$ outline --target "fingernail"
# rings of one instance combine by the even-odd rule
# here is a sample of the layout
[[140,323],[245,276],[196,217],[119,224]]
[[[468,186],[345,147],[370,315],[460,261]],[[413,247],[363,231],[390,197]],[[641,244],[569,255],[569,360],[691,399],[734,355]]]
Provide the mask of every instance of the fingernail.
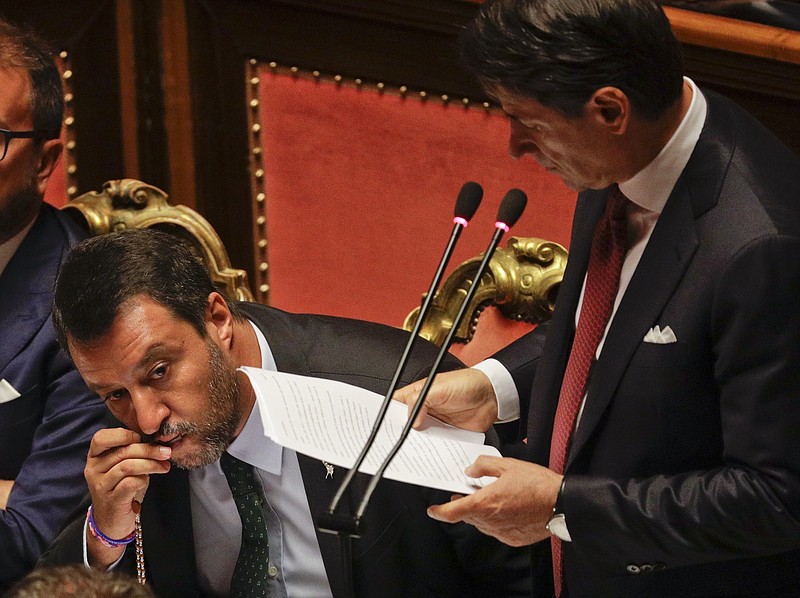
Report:
[[167,457],[171,455],[171,447],[165,446],[160,446],[159,449],[160,454]]
[[432,509],[428,508],[427,511],[427,515],[431,518],[438,521],[443,521],[443,519],[439,518]]

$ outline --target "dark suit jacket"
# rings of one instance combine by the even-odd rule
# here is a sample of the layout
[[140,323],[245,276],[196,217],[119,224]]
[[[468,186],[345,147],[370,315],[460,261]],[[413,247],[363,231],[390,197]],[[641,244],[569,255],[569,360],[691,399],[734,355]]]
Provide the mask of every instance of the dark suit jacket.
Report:
[[48,205],[44,205],[37,220],[0,277],[0,378],[9,382],[22,396],[0,405],[0,479],[15,479],[7,510],[0,510],[0,590],[32,568],[42,552],[55,537],[86,492],[83,471],[90,438],[103,425],[107,410],[98,397],[89,391],[57,344],[50,314],[55,276],[71,244],[83,236],[79,228],[64,215]]
[[[800,161],[743,110],[716,94],[707,93],[708,114],[699,142],[668,200],[608,332],[600,359],[593,368],[585,408],[568,458],[563,506],[573,543],[564,543],[564,569],[570,596],[672,596],[785,595],[800,596],[800,298]],[[575,312],[588,261],[592,231],[604,208],[607,191],[581,192],[575,214],[568,265],[535,382],[523,373],[529,361],[526,339],[497,355],[514,375],[521,397],[530,397],[527,435],[530,460],[546,465],[558,395],[572,341]],[[549,542],[534,545],[535,587],[545,588],[550,579]],[[670,326],[678,339],[674,344],[643,343],[643,337],[654,325]]]
[[[365,514],[367,534],[353,543],[356,593],[358,597],[429,596],[460,598],[493,595],[529,595],[530,588],[528,551],[508,548],[465,525],[445,526],[426,517],[426,505],[449,501],[449,495],[383,479],[379,485]],[[261,305],[239,304],[244,314],[262,329],[280,371],[338,380],[385,394],[407,338],[406,332],[376,324],[323,316],[291,314]],[[167,476],[153,476],[142,509],[142,525],[148,577],[158,596],[199,596],[193,541],[187,472],[173,469]],[[338,480],[327,479],[321,461],[298,455],[312,515],[324,512],[338,486]],[[82,518],[77,519],[59,538],[43,561],[47,563],[82,561]],[[338,537],[318,532],[319,544],[334,596],[341,596],[344,588]],[[401,382],[407,383],[426,375],[435,355],[434,346],[420,342]],[[357,493],[342,502],[352,513],[364,491],[366,477],[358,477]],[[455,359],[447,360],[447,370],[459,366]],[[128,571],[134,571],[129,558]]]

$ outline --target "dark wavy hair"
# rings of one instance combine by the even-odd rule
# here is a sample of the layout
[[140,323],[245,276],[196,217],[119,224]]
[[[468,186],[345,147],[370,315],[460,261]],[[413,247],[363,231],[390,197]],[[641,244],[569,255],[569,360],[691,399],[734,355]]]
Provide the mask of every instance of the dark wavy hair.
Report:
[[490,93],[498,87],[535,100],[570,117],[579,116],[590,97],[598,89],[605,86],[617,87],[627,95],[636,114],[644,118],[655,119],[679,97],[682,88],[683,62],[680,46],[661,7],[652,0],[489,0],[481,6],[478,16],[463,33],[460,40],[463,61]]
[[56,138],[60,132],[64,109],[63,89],[61,83],[61,77],[55,62],[53,48],[34,32],[18,27],[0,17],[0,67],[9,68],[23,68],[28,72],[31,83],[31,106],[34,129],[47,132]]
[[[202,337],[206,338],[205,317],[209,294],[218,290],[214,285],[201,259],[195,255],[187,243],[167,233],[154,229],[129,229],[123,231],[105,234],[82,241],[73,248],[64,263],[56,282],[53,315],[57,336],[62,348],[69,353],[67,337],[80,344],[88,345],[105,335],[125,302],[137,296],[146,296],[167,308],[176,316],[192,325]],[[228,302],[228,307],[236,319],[242,319],[235,305]]]

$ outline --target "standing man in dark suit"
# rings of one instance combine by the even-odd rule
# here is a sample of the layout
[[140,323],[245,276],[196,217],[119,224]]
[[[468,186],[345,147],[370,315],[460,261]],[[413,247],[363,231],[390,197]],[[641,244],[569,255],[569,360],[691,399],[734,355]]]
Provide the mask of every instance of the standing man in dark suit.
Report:
[[[243,528],[224,471],[232,456],[253,467],[266,498],[268,550],[258,563],[264,574],[247,580],[247,588],[263,583],[269,596],[342,596],[345,585],[337,536],[316,531],[312,518],[326,508],[339,484],[339,475],[325,463],[282,448],[264,436],[259,406],[249,382],[235,368],[249,366],[342,381],[384,393],[407,340],[405,332],[377,324],[331,317],[291,314],[261,305],[226,302],[215,289],[201,262],[173,237],[154,230],[131,230],[97,237],[76,246],[63,268],[56,287],[54,314],[60,337],[84,379],[128,429],[103,429],[94,436],[85,469],[92,500],[91,515],[76,520],[53,545],[43,563],[84,562],[99,569],[113,566],[135,572],[135,550],[117,542],[133,536],[136,505],[140,504],[146,578],[159,596],[243,596],[232,588]],[[356,596],[448,596],[527,595],[531,591],[527,551],[514,550],[465,526],[453,528],[430,520],[425,514],[426,507],[444,494],[385,480],[379,485],[366,514],[366,534],[353,545]],[[435,357],[436,347],[422,343],[405,372],[406,382],[425,375]],[[363,493],[363,479],[354,500]]]
[[60,76],[49,50],[35,35],[24,32],[0,19],[0,592],[31,569],[86,492],[83,469],[91,435],[104,423],[105,411],[101,402],[94,397],[57,344],[50,315],[52,291],[57,271],[71,244],[84,236],[76,224],[42,201],[46,185],[63,148],[59,136],[63,111],[63,101]]
[[[529,155],[580,193],[574,216],[569,262],[534,380],[530,337],[520,340],[477,368],[441,377],[430,396],[429,413],[478,429],[526,415],[517,435],[527,438],[528,461],[485,458],[472,465],[468,475],[496,475],[500,479],[477,493],[428,510],[435,519],[467,522],[513,546],[532,544],[536,595],[581,597],[800,596],[800,161],[760,124],[733,103],[683,78],[680,48],[660,7],[648,0],[499,0],[485,3],[463,39],[465,60],[509,116],[511,156]],[[419,384],[400,391],[397,398],[413,404]]]

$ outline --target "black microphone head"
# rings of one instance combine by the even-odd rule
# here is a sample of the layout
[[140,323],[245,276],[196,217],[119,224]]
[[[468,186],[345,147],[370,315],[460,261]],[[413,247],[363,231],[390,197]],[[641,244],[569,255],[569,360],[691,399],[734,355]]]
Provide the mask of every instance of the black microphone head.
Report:
[[464,184],[461,189],[457,198],[454,212],[454,216],[469,221],[477,211],[483,196],[483,189],[480,184],[470,181]]
[[507,192],[502,201],[498,211],[497,220],[509,227],[513,226],[517,221],[525,209],[527,202],[527,197],[525,193],[519,189],[513,188]]

